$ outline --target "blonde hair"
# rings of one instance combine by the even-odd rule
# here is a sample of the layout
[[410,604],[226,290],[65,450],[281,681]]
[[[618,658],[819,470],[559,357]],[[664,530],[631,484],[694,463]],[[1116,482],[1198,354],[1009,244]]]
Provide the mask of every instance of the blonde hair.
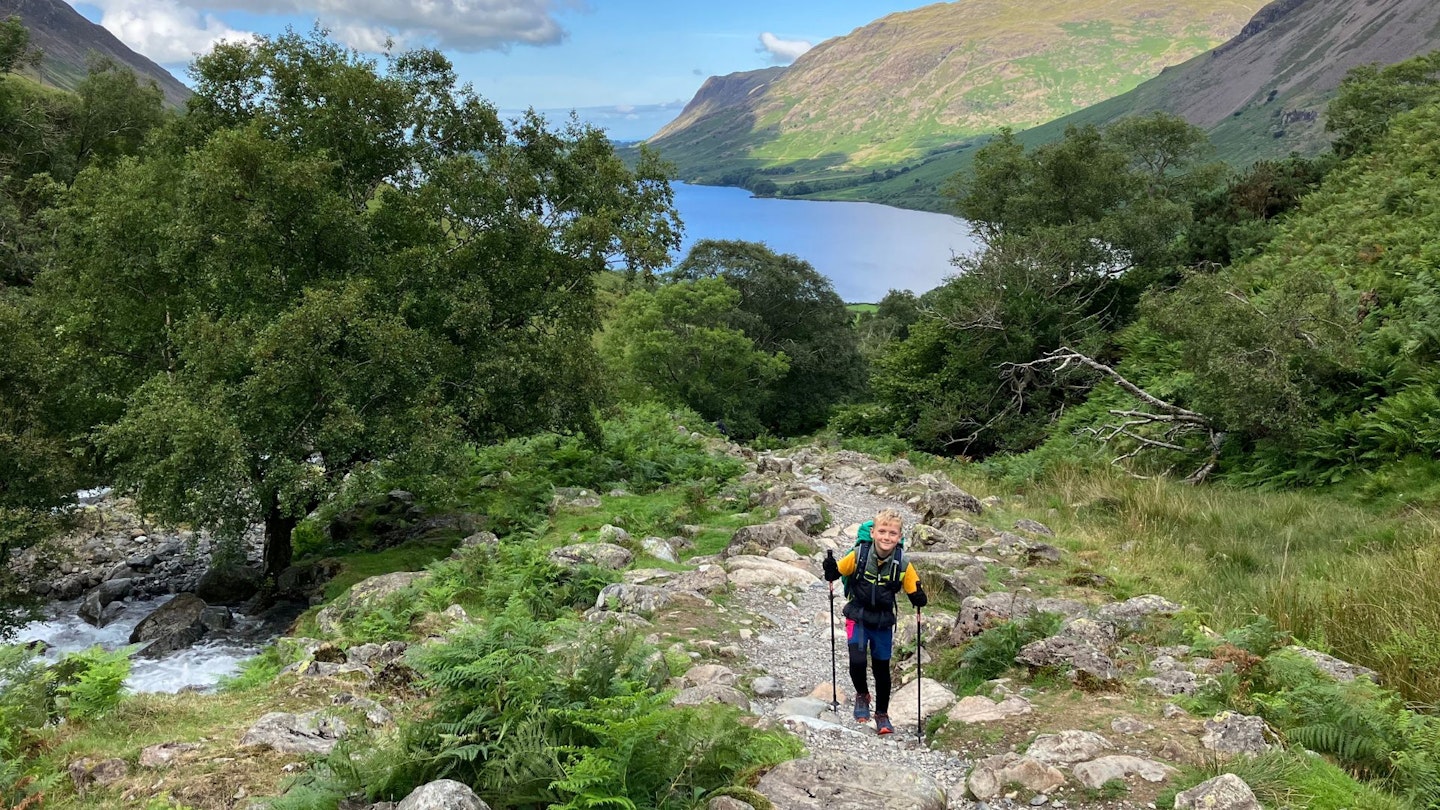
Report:
[[897,510],[890,508],[885,508],[878,512],[873,519],[873,524],[892,523],[899,526],[903,529],[904,524],[904,520],[902,516]]

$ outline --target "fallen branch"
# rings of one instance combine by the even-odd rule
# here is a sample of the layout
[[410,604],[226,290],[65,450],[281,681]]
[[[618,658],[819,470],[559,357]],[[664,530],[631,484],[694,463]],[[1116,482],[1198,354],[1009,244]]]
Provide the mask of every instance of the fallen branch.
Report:
[[[1083,432],[1093,435],[1102,443],[1112,444],[1122,439],[1134,442],[1134,447],[1112,459],[1110,463],[1121,467],[1147,450],[1163,450],[1191,454],[1205,451],[1181,444],[1178,440],[1189,434],[1205,434],[1209,456],[1201,465],[1183,480],[1193,484],[1202,483],[1218,465],[1218,456],[1226,434],[1203,414],[1168,402],[1150,393],[1127,379],[1113,368],[1069,347],[1062,347],[1037,360],[1026,363],[1008,363],[1001,367],[1015,389],[1017,400],[1022,399],[1031,375],[1043,368],[1057,374],[1077,364],[1098,372],[1127,393],[1149,406],[1151,410],[1127,409],[1109,409],[1109,413],[1121,420],[1095,428],[1085,428]],[[1143,435],[1139,431],[1151,425],[1168,427],[1159,437]],[[1137,477],[1143,477],[1127,468],[1127,472]]]

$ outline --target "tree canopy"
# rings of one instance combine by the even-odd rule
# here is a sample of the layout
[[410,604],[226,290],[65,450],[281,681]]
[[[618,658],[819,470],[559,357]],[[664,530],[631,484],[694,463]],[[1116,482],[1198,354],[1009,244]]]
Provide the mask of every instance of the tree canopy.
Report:
[[502,439],[540,428],[588,429],[600,387],[591,335],[597,324],[593,278],[610,265],[650,270],[664,261],[678,231],[665,177],[647,156],[633,172],[620,163],[602,132],[571,122],[555,130],[533,113],[508,123],[470,89],[459,87],[449,61],[432,50],[400,54],[383,68],[317,34],[222,44],[195,62],[190,109],[140,157],[84,170],[58,214],[56,266],[37,283],[69,373],[66,392],[120,482],[163,518],[189,521],[234,536],[248,523],[265,522],[267,573],[276,574],[289,563],[292,527],[352,472],[378,465],[433,467],[456,441]]

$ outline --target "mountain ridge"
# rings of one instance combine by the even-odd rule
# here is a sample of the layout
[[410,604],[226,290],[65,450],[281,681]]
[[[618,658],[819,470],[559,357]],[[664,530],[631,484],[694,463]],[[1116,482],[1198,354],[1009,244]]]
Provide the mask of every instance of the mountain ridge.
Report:
[[165,104],[180,108],[192,93],[184,84],[157,63],[130,48],[103,27],[90,21],[62,0],[0,0],[0,18],[18,17],[30,32],[32,46],[42,51],[44,58],[35,72],[43,83],[71,91],[86,74],[88,57],[92,52],[130,68],[141,78],[154,80],[164,94]]

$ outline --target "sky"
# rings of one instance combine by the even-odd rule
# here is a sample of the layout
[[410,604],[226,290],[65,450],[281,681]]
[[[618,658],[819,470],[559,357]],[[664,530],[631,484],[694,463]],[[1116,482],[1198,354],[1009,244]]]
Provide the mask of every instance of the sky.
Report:
[[554,119],[573,109],[585,120],[603,127],[617,140],[644,139],[678,114],[708,76],[790,63],[812,46],[895,12],[925,5],[916,0],[411,0],[68,0],[81,14],[107,28],[128,46],[166,67],[183,82],[188,61],[220,40],[279,33],[290,27],[306,32],[318,23],[336,39],[367,54],[383,54],[388,39],[396,48],[435,47],[449,55],[461,77],[504,112],[513,113],[532,107]]

